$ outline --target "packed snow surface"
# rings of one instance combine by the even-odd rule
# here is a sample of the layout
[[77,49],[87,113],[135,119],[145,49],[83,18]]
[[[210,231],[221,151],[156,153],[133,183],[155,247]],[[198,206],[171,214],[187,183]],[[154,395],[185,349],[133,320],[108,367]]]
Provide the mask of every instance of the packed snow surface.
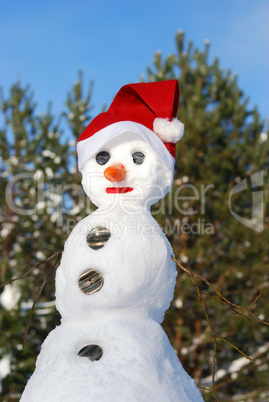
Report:
[[[103,165],[96,162],[95,157],[89,159],[83,167],[83,186],[86,193],[99,208],[92,214],[77,224],[66,242],[61,262],[56,275],[56,306],[62,317],[61,325],[51,332],[42,346],[41,352],[37,360],[36,369],[29,381],[21,398],[21,402],[197,402],[204,400],[195,384],[182,367],[165,333],[160,325],[173,297],[176,280],[176,267],[171,257],[172,249],[161,229],[149,212],[149,207],[167,193],[172,181],[171,175],[156,154],[144,140],[128,133],[127,140],[122,136],[114,139],[101,150],[109,154],[109,162]],[[79,285],[80,276],[89,270],[96,272],[103,280],[102,287],[91,294],[84,293]],[[92,249],[87,242],[88,234],[99,226],[109,232],[109,237],[100,249]],[[104,173],[106,167],[121,163],[127,175],[119,182],[109,182]],[[97,345],[103,352],[99,360],[93,360],[85,356],[79,356],[79,351],[89,345]],[[144,160],[143,164],[135,164],[133,157],[134,152],[143,153]],[[113,190],[120,186],[120,193]]]
[[[171,258],[172,249],[157,223],[152,217],[148,211],[141,211],[133,216],[115,207],[112,211],[104,211],[100,208],[89,216],[78,223],[69,237],[65,246],[61,264],[57,271],[56,282],[56,306],[63,317],[75,317],[80,316],[86,318],[94,309],[103,308],[130,308],[144,309],[145,313],[157,321],[161,323],[165,312],[168,308],[172,299],[176,280],[176,270],[175,265]],[[94,269],[101,273],[104,279],[104,284],[101,290],[89,296],[81,291],[78,286],[78,277],[88,269]],[[86,236],[96,226],[105,226],[111,233],[111,237],[104,247],[98,250],[91,249],[86,242]]]
[[[202,401],[201,396],[194,382],[183,369],[161,326],[154,321],[132,310],[108,312],[104,310],[96,313],[92,318],[92,322],[72,321],[64,323],[52,331],[44,343],[37,362],[36,370],[30,380],[20,402],[82,402],[91,401],[114,402],[175,402]],[[97,344],[103,348],[103,355],[99,361],[92,361],[85,357],[78,356],[78,351],[87,344]]]

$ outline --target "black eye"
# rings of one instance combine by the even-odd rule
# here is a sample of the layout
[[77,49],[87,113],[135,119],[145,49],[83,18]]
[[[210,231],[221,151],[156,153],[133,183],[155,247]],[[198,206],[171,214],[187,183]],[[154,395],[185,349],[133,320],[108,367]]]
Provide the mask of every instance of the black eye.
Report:
[[96,156],[96,160],[98,164],[102,165],[106,164],[109,160],[110,159],[110,155],[109,153],[105,151],[103,151],[99,152]]
[[145,155],[141,152],[136,152],[131,156],[133,157],[133,161],[134,163],[139,165],[143,163],[145,158]]

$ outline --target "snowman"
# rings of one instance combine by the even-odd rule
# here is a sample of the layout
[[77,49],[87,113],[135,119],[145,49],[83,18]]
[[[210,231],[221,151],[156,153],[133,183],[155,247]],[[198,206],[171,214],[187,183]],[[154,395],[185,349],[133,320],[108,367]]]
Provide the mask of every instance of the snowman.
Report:
[[160,324],[172,300],[176,278],[176,267],[171,257],[172,249],[161,229],[150,213],[150,206],[166,195],[172,185],[175,156],[175,144],[183,135],[183,124],[176,119],[179,96],[178,84],[176,80],[159,82],[132,84],[122,87],[114,99],[108,111],[97,116],[84,131],[79,139],[77,148],[79,169],[82,174],[82,184],[86,193],[98,209],[76,225],[66,242],[61,262],[56,274],[56,306],[61,315],[61,324],[50,333],[42,346],[35,370],[22,395],[21,402],[171,402],[203,401],[201,395],[194,382],[184,370]]

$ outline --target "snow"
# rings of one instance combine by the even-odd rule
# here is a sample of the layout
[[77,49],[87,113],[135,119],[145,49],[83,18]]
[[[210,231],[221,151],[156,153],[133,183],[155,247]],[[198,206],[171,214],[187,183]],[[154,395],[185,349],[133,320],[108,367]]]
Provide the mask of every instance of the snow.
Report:
[[42,210],[46,207],[46,202],[44,201],[39,201],[36,205],[36,209],[37,211]]
[[[55,305],[55,302],[53,301],[49,301],[47,302],[41,302],[37,303],[35,310],[35,314],[38,315],[46,315],[50,313],[51,313],[52,309]],[[21,304],[21,310],[24,314],[27,311],[32,309],[33,304],[33,300],[29,300],[27,301],[23,301]]]
[[260,140],[261,142],[265,142],[268,138],[268,134],[266,132],[262,132],[260,135]]
[[9,159],[10,163],[16,166],[18,165],[19,161],[17,157],[15,156],[11,156]]
[[174,303],[175,307],[179,309],[183,307],[183,302],[181,298],[177,298]]
[[53,301],[49,301],[51,302],[41,302],[37,304],[37,309],[36,307],[35,313],[36,315],[43,316],[50,314],[52,310],[55,306],[55,302]]
[[[35,373],[31,378],[20,402],[57,402],[91,401],[166,402],[173,402],[202,401],[200,394],[193,381],[183,369],[178,360],[162,328],[155,322],[147,318],[138,315],[133,311],[126,311],[124,315],[114,311],[114,314],[96,314],[96,317],[89,322],[85,322],[81,319],[74,322],[67,322],[56,328],[49,336],[43,345],[41,353],[38,359]],[[101,345],[104,354],[100,360],[93,362],[86,358],[77,356],[78,351],[89,343]]]
[[[217,370],[215,374],[215,381],[219,381],[227,375],[231,375],[233,377],[231,378],[236,378],[236,374],[237,374],[245,367],[247,366],[252,362],[246,358],[242,356],[224,367]],[[256,362],[256,358],[269,351],[269,343],[268,343],[261,345],[253,355],[249,356],[252,360]],[[201,381],[200,385],[206,387],[206,386],[210,386],[212,383],[212,376],[208,376]]]
[[[135,305],[140,309],[144,309],[147,313],[158,321],[162,320],[165,311],[169,306],[173,296],[176,277],[176,271],[174,263],[171,258],[171,247],[155,221],[147,211],[143,211],[130,219],[130,215],[115,207],[113,211],[100,209],[78,223],[67,240],[64,251],[61,264],[57,271],[56,280],[56,305],[62,316],[69,317],[75,317],[79,314],[83,314],[86,318],[91,313],[93,308],[122,308]],[[79,276],[89,268],[97,270],[106,278],[102,291],[95,294],[90,297],[81,292],[77,284]],[[87,245],[86,238],[89,231],[98,226],[105,226],[112,234],[104,249],[94,250]],[[119,221],[120,226],[113,223]]]
[[182,356],[186,356],[189,352],[188,348],[184,347],[183,348],[182,347],[180,351],[182,355]]
[[39,179],[43,178],[43,171],[39,169],[37,169],[34,174],[34,178],[35,180],[39,180]]
[[8,177],[10,173],[9,172],[8,170],[5,171],[1,173],[2,178],[4,178]]
[[50,221],[54,223],[55,222],[56,222],[58,218],[61,218],[61,213],[58,211],[54,212],[53,212],[50,217]]
[[15,284],[9,284],[4,287],[4,290],[0,296],[0,302],[3,307],[7,310],[11,310],[15,308],[16,307],[21,295],[21,294],[18,288]]
[[36,254],[36,258],[42,261],[43,260],[47,259],[46,258],[45,254],[41,251],[38,251]]
[[[170,188],[172,183],[172,179],[171,174],[151,147],[140,135],[128,132],[128,142],[123,143],[124,134],[118,136],[105,145],[105,150],[111,149],[111,158],[108,164],[112,165],[120,161],[124,161],[124,165],[128,174],[125,179],[120,182],[120,186],[124,187],[131,183],[134,190],[130,193],[112,196],[106,193],[107,181],[103,173],[108,165],[98,165],[94,156],[85,162],[82,169],[82,184],[85,192],[96,206],[108,206],[112,208],[119,202],[123,211],[127,209],[129,204],[134,205],[141,205],[148,208],[166,195]],[[146,157],[142,165],[137,165],[133,163],[132,153],[142,151]]]
[[11,370],[10,363],[10,355],[4,355],[0,360],[0,392],[2,392],[2,379],[4,378],[9,374]]
[[[54,178],[54,174],[51,168],[50,167],[46,167],[45,170],[46,176],[47,174],[48,179],[52,179]],[[53,155],[52,158],[54,157]]]
[[181,259],[182,263],[187,263],[189,259],[188,256],[187,256],[183,254],[180,255],[180,261]]
[[27,300],[29,301],[23,301],[21,304],[21,311],[23,312],[27,311],[31,309],[33,305],[33,301],[31,300]]
[[[80,402],[85,401],[118,402],[199,402],[203,400],[194,380],[186,373],[160,324],[172,300],[176,281],[176,267],[171,257],[173,252],[169,243],[161,229],[151,215],[149,210],[151,205],[167,193],[172,183],[171,174],[147,142],[128,133],[128,141],[123,135],[115,138],[105,145],[104,150],[110,153],[110,159],[108,165],[98,165],[94,156],[85,162],[82,170],[83,178],[82,182],[85,192],[99,208],[76,225],[66,242],[60,265],[56,273],[56,307],[61,315],[61,324],[52,331],[44,342],[36,364],[36,369],[29,381],[21,398],[21,402]],[[95,270],[103,279],[102,287],[93,294],[85,294],[78,285],[80,276],[88,270]],[[103,247],[96,250],[89,247],[87,240],[87,233],[99,226],[104,227],[111,233]],[[110,182],[103,174],[107,167],[118,163],[123,163],[127,175],[119,182]],[[97,362],[78,355],[79,351],[87,345],[98,345],[102,350],[102,356]],[[145,159],[141,165],[134,164],[132,156],[133,152],[143,152]],[[132,189],[127,192],[107,192],[106,188]]]
[[0,235],[2,239],[5,239],[9,234],[12,230],[14,226],[15,225],[11,222],[7,222],[2,225],[2,230],[0,231]]
[[42,154],[44,157],[48,157],[52,159],[57,155],[53,152],[49,150],[44,150],[42,153]]

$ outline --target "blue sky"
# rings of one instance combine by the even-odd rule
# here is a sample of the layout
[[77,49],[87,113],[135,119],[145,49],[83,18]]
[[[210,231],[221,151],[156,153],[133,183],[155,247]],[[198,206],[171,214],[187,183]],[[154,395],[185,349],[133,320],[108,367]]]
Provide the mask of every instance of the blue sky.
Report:
[[263,118],[269,119],[269,106],[268,102],[269,84],[268,74],[269,70],[269,0],[177,0],[154,0],[138,0],[134,1],[118,0],[76,0],[48,0],[44,2],[36,0],[12,0],[1,2],[0,15],[0,84],[6,93],[19,76],[23,85],[30,84],[34,91],[39,113],[45,111],[48,101],[53,101],[53,113],[62,112],[67,92],[77,78],[77,70],[84,70],[84,82],[95,81],[92,101],[94,105],[93,115],[98,114],[103,103],[109,104],[120,87],[126,83],[137,82],[140,74],[145,74],[147,66],[151,66],[155,51],[161,50],[164,56],[176,51],[174,38],[177,31],[183,28],[187,40],[192,40],[197,48],[203,48],[205,38],[211,41],[210,54],[211,60],[218,56],[222,68],[229,69],[238,75],[239,86],[250,98],[250,106],[256,104]]

